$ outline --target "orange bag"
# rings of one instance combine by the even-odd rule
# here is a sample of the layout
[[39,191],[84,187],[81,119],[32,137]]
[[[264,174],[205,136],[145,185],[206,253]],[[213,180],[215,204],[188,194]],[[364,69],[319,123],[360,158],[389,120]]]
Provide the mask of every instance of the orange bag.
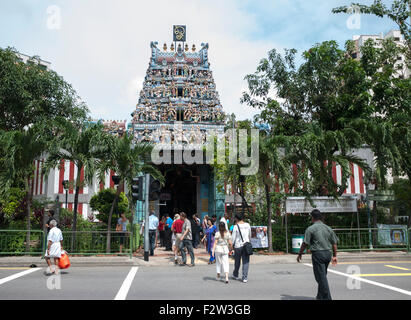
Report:
[[61,254],[61,258],[59,260],[59,268],[62,269],[66,269],[70,267],[70,261],[68,256],[66,252],[65,251]]

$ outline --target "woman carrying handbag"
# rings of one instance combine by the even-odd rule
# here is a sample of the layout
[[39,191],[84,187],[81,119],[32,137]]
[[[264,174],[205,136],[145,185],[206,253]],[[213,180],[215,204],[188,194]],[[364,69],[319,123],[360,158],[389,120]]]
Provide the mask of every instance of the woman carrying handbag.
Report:
[[233,275],[233,279],[240,280],[239,275],[239,271],[240,265],[242,262],[242,282],[247,284],[248,278],[249,262],[249,258],[252,253],[252,247],[250,242],[251,236],[251,228],[249,224],[243,221],[242,215],[237,214],[235,217],[235,221],[236,225],[233,229],[232,237],[232,241],[234,246],[234,259],[235,259]]

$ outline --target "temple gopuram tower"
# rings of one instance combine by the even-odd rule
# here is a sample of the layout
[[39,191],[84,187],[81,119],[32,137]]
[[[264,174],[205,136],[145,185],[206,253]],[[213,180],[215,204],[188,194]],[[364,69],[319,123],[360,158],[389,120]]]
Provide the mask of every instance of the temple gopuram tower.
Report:
[[[173,26],[173,41],[169,48],[166,42],[160,50],[157,42],[151,42],[151,56],[150,61],[136,108],[132,114],[132,122],[129,126],[129,131],[133,134],[135,142],[150,142],[154,144],[166,144],[172,146],[173,151],[181,149],[188,145],[196,145],[198,150],[202,148],[211,132],[223,136],[226,116],[222,108],[208,59],[209,43],[201,44],[201,49],[197,50],[195,45],[189,46],[186,42],[186,26]],[[202,163],[187,164],[175,161],[175,156],[171,162],[157,165],[167,179],[158,204],[152,206],[159,216],[183,211],[190,215],[196,213],[200,216],[209,215],[220,216],[224,214],[225,197],[223,189],[216,178],[212,166]]]

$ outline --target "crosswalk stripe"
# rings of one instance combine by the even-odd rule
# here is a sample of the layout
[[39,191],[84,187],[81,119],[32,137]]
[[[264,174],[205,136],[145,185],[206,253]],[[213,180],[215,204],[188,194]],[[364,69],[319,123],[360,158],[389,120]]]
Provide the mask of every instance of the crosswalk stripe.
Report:
[[136,274],[138,270],[138,267],[132,267],[126,278],[123,283],[114,300],[125,300],[127,296],[129,290]]
[[13,275],[7,277],[2,279],[0,279],[0,285],[4,284],[5,283],[16,279],[21,277],[39,270],[41,270],[41,268],[34,268],[32,269],[23,271]]

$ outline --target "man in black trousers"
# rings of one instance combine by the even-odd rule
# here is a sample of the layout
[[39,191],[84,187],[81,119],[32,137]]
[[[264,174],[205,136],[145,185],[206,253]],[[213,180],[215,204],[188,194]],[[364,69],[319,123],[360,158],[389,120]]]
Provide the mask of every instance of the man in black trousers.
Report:
[[172,251],[172,233],[171,228],[173,223],[173,219],[171,219],[169,214],[167,212],[166,216],[165,229],[164,227],[165,233],[165,251]]
[[[311,213],[312,221],[312,225],[308,227],[305,233],[304,240],[301,246],[299,254],[297,258],[297,262],[301,261],[302,254],[308,245],[312,253],[312,262],[315,279],[318,284],[318,292],[316,298],[318,300],[332,300],[327,279],[327,271],[330,261],[333,265],[337,265],[337,237],[333,230],[322,222],[322,214],[318,209],[314,209]],[[333,253],[331,256],[331,249]]]

